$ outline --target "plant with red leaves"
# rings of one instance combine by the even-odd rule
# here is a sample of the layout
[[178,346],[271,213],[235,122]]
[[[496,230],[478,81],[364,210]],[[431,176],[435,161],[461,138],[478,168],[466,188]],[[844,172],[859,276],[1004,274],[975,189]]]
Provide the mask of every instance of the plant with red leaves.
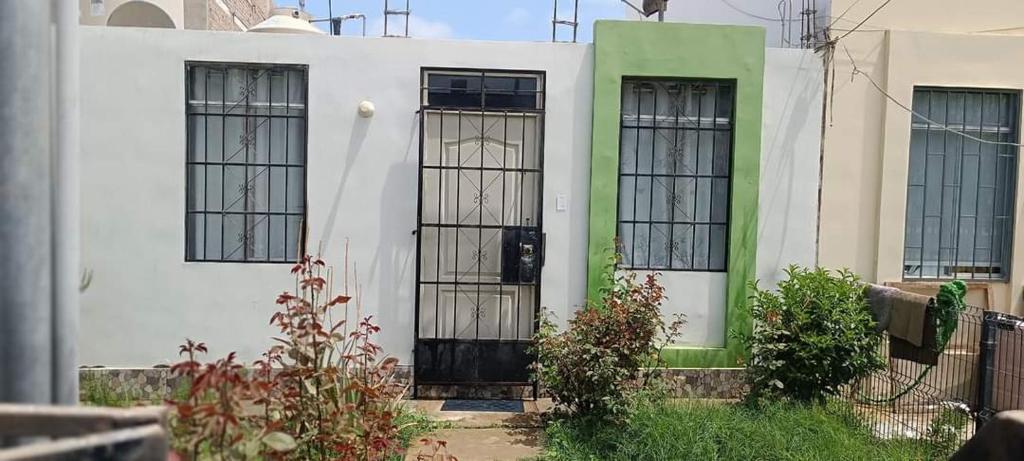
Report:
[[[236,362],[235,353],[204,366],[197,361],[196,355],[207,351],[206,345],[189,340],[180,349],[187,359],[171,367],[173,372],[192,383],[187,400],[170,402],[177,410],[172,426],[176,450],[193,458],[234,459],[303,459],[382,460],[401,455],[403,451],[395,418],[403,409],[400,399],[407,390],[395,380],[396,358],[382,358],[382,348],[371,340],[380,330],[369,317],[360,317],[360,302],[349,295],[334,295],[331,291],[332,272],[321,259],[306,256],[291,269],[297,280],[295,293],[285,292],[276,299],[280,309],[269,321],[279,332],[274,344],[248,371]],[[357,322],[349,323],[350,311],[354,304]]]
[[664,365],[660,358],[663,348],[677,339],[685,322],[680,313],[668,324],[663,319],[660,311],[665,289],[657,282],[657,274],[649,274],[641,284],[634,273],[616,275],[613,267],[608,273],[608,283],[600,301],[578,311],[565,331],[560,331],[549,316],[542,317],[534,345],[537,361],[532,365],[535,375],[560,409],[574,415],[605,417],[616,419],[627,415],[638,397],[658,396],[660,372]]
[[424,438],[420,440],[421,447],[416,457],[416,461],[458,461],[457,458],[449,453],[447,447],[447,442],[442,440],[435,440]]

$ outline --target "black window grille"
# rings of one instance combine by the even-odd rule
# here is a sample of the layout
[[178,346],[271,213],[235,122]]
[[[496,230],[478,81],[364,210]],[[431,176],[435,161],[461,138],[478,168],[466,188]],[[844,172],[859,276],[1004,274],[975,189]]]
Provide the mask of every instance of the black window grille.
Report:
[[[1005,279],[1009,276],[1017,163],[1019,93],[1014,91],[921,87],[915,88],[913,100],[914,115],[912,119],[904,255],[904,277],[908,279],[935,279],[956,278],[979,279]],[[964,136],[951,132],[947,128],[969,135]]]
[[533,110],[543,110],[543,93],[539,76],[530,74],[489,71],[447,71],[426,73],[425,105],[432,108],[474,108],[500,110],[516,109]]
[[186,261],[233,262],[295,262],[304,248],[307,117],[307,71],[305,66],[290,65],[187,63],[186,252]]
[[733,128],[734,84],[728,81],[700,81],[680,79],[624,79],[622,86],[618,220],[618,235],[621,255],[620,268],[636,269],[722,272],[727,270],[728,225]]

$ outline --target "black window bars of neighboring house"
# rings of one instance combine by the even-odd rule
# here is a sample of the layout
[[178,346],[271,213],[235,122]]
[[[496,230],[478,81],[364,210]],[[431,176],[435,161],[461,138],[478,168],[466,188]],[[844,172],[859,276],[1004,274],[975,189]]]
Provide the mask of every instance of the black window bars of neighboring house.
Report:
[[621,257],[619,267],[624,269],[723,272],[727,269],[730,197],[730,174],[733,139],[734,82],[729,81],[704,81],[685,79],[628,79],[623,80],[619,154],[618,234]]
[[304,249],[307,139],[307,70],[304,65],[187,63],[186,247],[186,261],[227,262],[295,262]]
[[[904,279],[1005,279],[1009,276],[1018,149],[1019,92],[1011,91],[952,88],[917,87],[913,97],[913,116],[911,130],[904,252]],[[967,135],[954,134],[950,129]]]

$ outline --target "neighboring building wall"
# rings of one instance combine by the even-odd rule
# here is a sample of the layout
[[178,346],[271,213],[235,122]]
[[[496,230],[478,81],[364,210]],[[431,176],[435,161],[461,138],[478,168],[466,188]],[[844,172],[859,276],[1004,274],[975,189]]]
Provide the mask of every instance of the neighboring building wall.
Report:
[[[309,65],[308,190],[309,252],[319,249],[332,264],[342,266],[346,239],[351,242],[351,260],[364,294],[363,310],[383,326],[380,342],[388,353],[409,364],[413,345],[417,209],[419,74],[422,66],[545,70],[547,90],[545,145],[544,230],[547,234],[547,257],[543,273],[541,302],[563,322],[584,301],[586,287],[588,195],[593,57],[589,45],[349,38],[267,34],[242,34],[87,27],[82,29],[82,106],[82,166],[83,266],[94,274],[90,287],[82,294],[81,363],[117,367],[146,367],[178,360],[176,346],[187,337],[208,342],[213,356],[236,350],[244,360],[255,358],[268,344],[273,331],[268,322],[277,294],[294,286],[286,264],[184,263],[185,153],[185,60],[292,63]],[[368,120],[357,116],[357,104],[365,99],[376,103],[376,115]],[[566,196],[567,211],[556,211],[558,195]]]
[[187,0],[187,2],[196,3],[195,9],[186,8],[186,28],[208,30],[246,30],[260,23],[268,17],[272,6],[272,0]]
[[[979,33],[1024,34],[1024,25],[1021,21],[1024,16],[1024,3],[1017,0],[978,0],[974,1],[954,0],[902,0],[890,2],[862,25],[861,30],[874,31],[891,29],[896,30],[973,34]],[[837,36],[854,27],[881,5],[882,1],[832,0],[833,36]]]
[[265,20],[273,6],[273,0],[103,0],[103,14],[92,15],[92,0],[78,0],[80,7],[80,25],[107,25],[111,16],[118,8],[127,3],[148,4],[161,9],[174,22],[174,28],[206,30],[245,30]]
[[183,0],[103,0],[102,14],[98,15],[92,15],[92,0],[78,0],[80,8],[80,24],[85,25],[107,25],[110,17],[119,7],[127,3],[148,3],[162,10],[173,21],[175,28],[182,28],[184,24],[184,19],[185,15],[184,11]]
[[[1020,20],[1024,15],[1024,3],[1014,0],[993,0],[982,2],[911,0],[891,3],[868,20],[859,30],[841,39],[835,53],[835,76],[825,140],[819,262],[826,267],[849,267],[869,281],[897,282],[902,280],[910,127],[910,115],[885,97],[864,75],[853,75],[853,64],[902,104],[911,104],[914,85],[980,88],[1021,89],[1023,68],[1006,57],[1019,55],[1024,45]],[[1023,212],[1018,198],[1011,275],[1007,283],[993,282],[990,300],[986,301],[980,291],[971,294],[970,303],[1018,313],[1024,312],[1021,296],[1024,289],[1024,236],[1021,232]],[[843,18],[837,18],[833,36],[840,37],[877,8],[876,4],[851,0],[834,0],[833,12],[849,10]],[[910,31],[956,32],[941,34]]]

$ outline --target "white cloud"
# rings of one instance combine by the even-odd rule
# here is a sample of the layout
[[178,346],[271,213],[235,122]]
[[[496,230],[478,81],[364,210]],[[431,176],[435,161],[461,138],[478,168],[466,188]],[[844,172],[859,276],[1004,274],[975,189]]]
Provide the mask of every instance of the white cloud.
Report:
[[526,8],[520,7],[515,7],[506,14],[503,20],[507,24],[518,27],[528,24],[531,17],[530,13]]
[[433,21],[414,16],[410,16],[409,21],[409,32],[412,37],[431,38],[450,38],[454,36],[454,30],[448,23],[441,21]]
[[[452,38],[455,36],[454,29],[447,23],[443,21],[433,21],[413,15],[409,17],[409,36],[416,38]],[[391,17],[388,26],[390,35],[400,35],[404,32],[405,22],[403,18],[399,17]],[[370,29],[370,36],[381,36],[383,33],[383,18],[378,18],[373,20]]]

